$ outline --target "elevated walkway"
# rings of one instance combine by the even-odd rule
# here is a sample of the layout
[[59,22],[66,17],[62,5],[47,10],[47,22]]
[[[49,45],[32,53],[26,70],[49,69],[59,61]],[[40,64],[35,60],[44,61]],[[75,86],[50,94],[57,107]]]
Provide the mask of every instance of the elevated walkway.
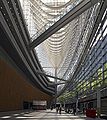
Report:
[[25,77],[25,80],[35,87],[37,87],[42,91],[53,95],[55,90],[54,86],[48,86],[53,82],[50,82],[48,78],[45,76],[40,75],[36,72],[35,71],[37,70],[41,72],[43,72],[42,66],[40,64],[37,55],[35,51],[32,51],[30,52],[27,45],[30,43],[30,38],[29,34],[27,30],[27,27],[25,23],[21,8],[19,1],[20,0],[14,0],[16,1],[10,0],[11,1],[4,0],[0,0],[0,38],[1,36],[0,43],[0,54],[4,60],[5,58],[11,66],[15,68],[15,70],[23,76]]

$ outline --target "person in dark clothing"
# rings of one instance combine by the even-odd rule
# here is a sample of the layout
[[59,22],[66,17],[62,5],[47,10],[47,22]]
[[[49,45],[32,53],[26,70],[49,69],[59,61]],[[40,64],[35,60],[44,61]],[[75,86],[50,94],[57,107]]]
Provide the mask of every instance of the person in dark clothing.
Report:
[[59,109],[59,107],[56,107],[56,113],[58,113]]
[[85,114],[85,107],[83,107],[83,114]]
[[53,106],[51,106],[51,110],[53,110]]
[[74,106],[73,110],[73,114],[76,115],[76,108]]
[[61,114],[61,112],[62,108],[60,106],[59,110],[59,114]]

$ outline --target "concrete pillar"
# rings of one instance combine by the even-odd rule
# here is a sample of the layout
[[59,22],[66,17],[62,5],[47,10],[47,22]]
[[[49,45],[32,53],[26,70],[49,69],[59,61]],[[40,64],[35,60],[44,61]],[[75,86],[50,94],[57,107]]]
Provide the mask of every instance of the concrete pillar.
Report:
[[77,97],[76,104],[76,115],[78,112],[78,99]]
[[101,93],[99,87],[97,90],[97,114],[99,118],[101,114]]
[[77,94],[76,97],[76,115],[78,112],[78,92],[75,94]]

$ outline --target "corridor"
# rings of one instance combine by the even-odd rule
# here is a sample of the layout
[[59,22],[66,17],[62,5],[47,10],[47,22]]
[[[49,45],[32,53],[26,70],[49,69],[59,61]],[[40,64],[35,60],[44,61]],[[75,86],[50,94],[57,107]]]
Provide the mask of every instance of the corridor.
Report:
[[[92,115],[96,116],[96,114],[102,118],[107,118],[107,0],[0,0],[0,120],[59,120],[98,120],[98,118],[88,118],[82,114],[78,114],[75,116],[72,114],[65,113],[64,110],[68,112],[75,109],[80,113],[85,113],[86,109],[86,115],[88,116]],[[62,114],[57,114],[55,109],[51,111],[52,110],[42,110],[51,107],[64,107]]]
[[80,115],[75,116],[71,114],[67,114],[63,111],[61,115],[56,113],[56,111],[54,110],[50,111],[52,110],[48,110],[44,111],[31,111],[27,112],[29,111],[23,112],[24,111],[20,112],[22,111],[18,112],[20,111],[10,112],[5,113],[7,112],[1,112],[0,115],[0,120],[6,120],[4,119],[13,120],[103,120],[105,119],[100,119],[96,118],[97,119],[88,118],[84,117],[86,116]]

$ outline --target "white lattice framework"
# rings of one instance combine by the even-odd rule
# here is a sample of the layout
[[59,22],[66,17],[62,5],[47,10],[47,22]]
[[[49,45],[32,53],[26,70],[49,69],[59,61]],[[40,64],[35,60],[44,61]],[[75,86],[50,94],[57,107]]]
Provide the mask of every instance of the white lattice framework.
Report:
[[[81,53],[85,44],[86,44],[86,42],[87,32],[83,39],[81,39],[81,36],[83,32],[85,26],[89,20],[88,17],[91,13],[94,14],[95,10],[90,9],[79,16],[63,28],[61,28],[58,32],[54,34],[50,37],[44,42],[36,48],[37,53],[42,66],[43,66],[44,70],[51,72],[54,74],[55,69],[57,69],[57,75],[58,77],[62,77],[67,80],[73,72],[74,69],[78,60],[79,56]],[[60,18],[60,16],[72,7],[73,3],[78,2],[78,0],[72,0],[65,2],[65,0],[48,0],[45,3],[40,0],[21,0],[22,5],[25,17],[31,37],[35,35],[35,33],[38,33],[38,31],[40,35],[42,31],[41,31],[44,26],[48,28],[49,26]]]

